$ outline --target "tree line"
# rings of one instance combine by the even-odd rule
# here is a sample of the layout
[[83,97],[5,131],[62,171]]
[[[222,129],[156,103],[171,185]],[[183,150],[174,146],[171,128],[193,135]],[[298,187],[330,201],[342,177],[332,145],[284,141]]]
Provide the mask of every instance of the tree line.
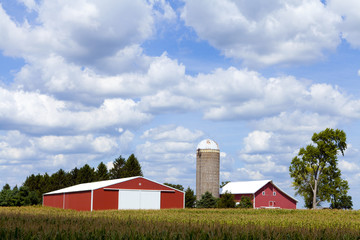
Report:
[[[196,200],[196,196],[193,191],[189,186],[185,191],[185,207],[188,208],[233,208],[237,207],[242,208],[253,208],[252,200],[247,196],[243,196],[239,204],[236,203],[235,198],[233,194],[227,192],[224,194],[222,194],[220,198],[216,198],[208,191],[203,194],[199,200]],[[165,183],[163,184],[182,191],[184,191],[184,187],[179,184],[175,184]],[[225,182],[221,185],[226,184]]]
[[28,176],[23,184],[19,189],[16,185],[12,190],[8,184],[5,184],[0,194],[0,206],[13,206],[36,205],[42,203],[42,195],[45,193],[64,188],[83,183],[106,180],[136,176],[143,176],[141,167],[136,157],[132,154],[126,159],[121,156],[115,159],[113,163],[114,167],[109,170],[106,165],[102,162],[95,169],[86,164],[80,168],[75,167],[75,168],[68,172],[61,169],[51,175],[47,173]]

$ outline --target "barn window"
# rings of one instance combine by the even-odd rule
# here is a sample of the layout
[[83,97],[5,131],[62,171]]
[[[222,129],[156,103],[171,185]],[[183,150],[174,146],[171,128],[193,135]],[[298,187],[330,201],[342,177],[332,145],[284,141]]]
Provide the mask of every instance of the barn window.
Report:
[[263,190],[262,195],[265,196],[265,191],[264,192]]
[[273,192],[273,196],[276,196],[276,192]]

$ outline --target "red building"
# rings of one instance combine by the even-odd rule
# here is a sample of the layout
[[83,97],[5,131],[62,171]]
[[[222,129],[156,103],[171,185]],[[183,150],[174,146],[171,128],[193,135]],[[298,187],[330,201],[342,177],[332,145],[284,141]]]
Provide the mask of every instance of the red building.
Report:
[[273,183],[272,180],[263,180],[261,181],[249,181],[235,182],[231,182],[225,185],[222,189],[222,194],[229,192],[235,196],[235,201],[240,202],[242,196],[248,196],[252,201],[254,208],[273,208],[292,209],[296,209],[297,200],[292,197],[286,193]]
[[43,205],[46,206],[84,211],[116,209],[155,209],[178,208],[184,208],[185,201],[184,200],[185,195],[184,192],[153,181],[146,178],[136,176],[138,177],[133,177],[81,184],[43,194]]

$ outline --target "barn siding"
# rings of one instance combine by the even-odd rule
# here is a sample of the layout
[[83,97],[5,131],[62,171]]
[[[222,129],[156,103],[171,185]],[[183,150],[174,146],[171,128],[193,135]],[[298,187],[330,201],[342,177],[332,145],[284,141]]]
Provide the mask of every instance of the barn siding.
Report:
[[116,184],[105,187],[106,188],[124,189],[128,189],[147,190],[174,190],[171,188],[169,188],[163,185],[151,181],[144,178],[139,177],[139,178],[134,179]]
[[101,210],[118,209],[118,198],[119,194],[118,191],[114,190],[115,191],[109,190],[105,190],[102,188],[100,189],[94,190],[93,195],[93,210]]
[[184,206],[184,193],[175,190],[175,192],[161,192],[161,202],[160,207],[161,209],[174,208],[183,208]]
[[[270,182],[264,186],[255,193],[255,208],[268,207],[272,207],[270,203],[271,202],[273,202],[273,207],[275,207],[287,209],[296,209],[296,201],[285,194],[277,188]],[[273,196],[273,192],[276,192],[276,196]],[[265,195],[262,194],[263,191],[265,191]]]
[[65,209],[72,209],[80,211],[90,211],[91,209],[91,191],[86,191],[82,192],[78,192],[66,193],[65,196]]
[[43,200],[43,205],[46,206],[59,208],[63,208],[63,204],[64,194],[55,194],[53,195],[44,195]]
[[245,196],[249,197],[251,200],[252,202],[253,200],[253,194],[234,194],[235,200],[236,202],[240,202],[242,197]]

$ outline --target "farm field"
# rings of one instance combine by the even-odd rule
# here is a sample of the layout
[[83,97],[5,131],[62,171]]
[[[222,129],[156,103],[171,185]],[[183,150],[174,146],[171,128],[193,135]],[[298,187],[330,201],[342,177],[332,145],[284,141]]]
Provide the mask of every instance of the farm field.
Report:
[[169,210],[136,210],[81,212],[44,207],[0,207],[0,239],[358,239],[360,235],[360,211],[326,210],[292,210],[238,209],[191,209]]

